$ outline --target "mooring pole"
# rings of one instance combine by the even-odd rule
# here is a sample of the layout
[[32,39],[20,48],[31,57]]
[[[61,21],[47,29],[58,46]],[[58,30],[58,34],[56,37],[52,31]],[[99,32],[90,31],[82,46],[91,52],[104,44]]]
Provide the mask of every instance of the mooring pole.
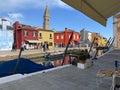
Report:
[[64,63],[66,54],[71,40],[72,40],[73,34],[74,33],[73,31],[69,39],[68,43],[64,52],[64,58],[63,56],[62,66]]
[[96,38],[95,36],[92,42],[91,46],[88,53],[90,54],[92,48],[95,40]]
[[21,48],[19,54],[18,58],[16,62],[15,69],[14,67],[14,72],[13,72],[15,75],[19,64],[19,59],[20,61],[21,54],[23,50],[23,48]]

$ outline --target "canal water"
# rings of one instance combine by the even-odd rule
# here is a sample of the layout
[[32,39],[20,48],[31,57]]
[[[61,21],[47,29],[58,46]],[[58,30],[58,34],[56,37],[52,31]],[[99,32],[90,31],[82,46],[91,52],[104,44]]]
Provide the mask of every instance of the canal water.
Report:
[[[47,55],[45,55],[41,57],[36,57],[29,60],[31,60],[39,64],[45,65],[47,63],[51,63],[53,66],[58,67],[56,66],[61,66],[63,61],[64,55],[64,53],[59,53],[61,54],[49,55],[49,53],[47,57]],[[64,65],[71,63],[70,62],[71,59],[71,62],[74,58],[75,57],[71,57],[68,55],[66,55],[64,61]],[[96,58],[104,54],[105,53],[107,53],[102,50],[99,50],[96,56]],[[95,58],[96,50],[92,50],[92,52],[90,52],[91,57],[92,55],[91,59],[94,59]]]
[[[64,55],[64,53],[62,53],[60,54],[50,55],[49,57],[43,56],[42,57],[38,57],[30,59],[30,60],[34,61],[34,62],[39,64],[46,65],[47,63],[51,63],[53,66],[58,67],[56,66],[61,66],[63,61]],[[69,55],[66,55],[64,61],[64,65],[69,64],[70,60],[70,59]]]

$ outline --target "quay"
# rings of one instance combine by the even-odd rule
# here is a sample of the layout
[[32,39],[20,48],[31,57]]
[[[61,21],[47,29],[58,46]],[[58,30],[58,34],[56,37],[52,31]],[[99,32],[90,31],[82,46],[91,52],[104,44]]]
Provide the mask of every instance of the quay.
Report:
[[[15,80],[5,83],[1,83],[0,86],[0,90],[62,90],[60,89],[65,90],[110,90],[110,89],[112,85],[112,77],[97,77],[97,74],[99,70],[109,70],[114,71],[114,61],[116,60],[120,60],[120,50],[113,50],[100,57],[96,60],[94,60],[93,66],[83,70],[78,68],[77,67],[72,65],[62,66],[56,68],[52,70],[42,71],[33,74],[27,75],[23,75],[22,74],[23,78],[19,78]],[[2,82],[2,79],[0,79],[0,82]]]
[[[44,56],[46,52],[47,53],[56,54],[63,53],[65,49],[65,47],[57,47],[46,51],[45,52],[40,49],[26,50],[22,51],[21,57],[31,59],[32,61],[32,58],[36,58],[42,56]],[[9,50],[5,51],[0,51],[0,61],[6,61],[18,58],[18,57],[20,50],[12,51],[12,52]],[[71,49],[81,49],[77,47],[72,47],[74,48],[68,48]],[[35,61],[34,59],[33,61]]]
[[[22,51],[21,57],[30,58],[41,56],[43,56],[46,52],[55,53],[64,52],[65,48],[53,48],[55,49],[51,49],[45,52],[44,53],[41,49],[27,50]],[[13,59],[18,58],[18,57],[20,50],[12,51],[12,53],[9,49],[8,51],[0,51],[0,61],[5,61]]]

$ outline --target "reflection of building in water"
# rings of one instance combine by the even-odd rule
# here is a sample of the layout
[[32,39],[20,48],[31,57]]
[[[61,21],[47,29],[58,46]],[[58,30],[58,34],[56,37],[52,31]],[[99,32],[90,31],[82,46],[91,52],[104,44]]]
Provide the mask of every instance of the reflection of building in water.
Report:
[[13,28],[11,24],[8,20],[1,18],[0,19],[0,50],[11,50],[12,49],[12,45],[14,40],[13,33],[14,32]]
[[113,22],[114,26],[113,33],[114,31],[113,36],[115,37],[114,44],[115,49],[116,48],[120,48],[120,14],[118,14],[114,16],[114,24]]

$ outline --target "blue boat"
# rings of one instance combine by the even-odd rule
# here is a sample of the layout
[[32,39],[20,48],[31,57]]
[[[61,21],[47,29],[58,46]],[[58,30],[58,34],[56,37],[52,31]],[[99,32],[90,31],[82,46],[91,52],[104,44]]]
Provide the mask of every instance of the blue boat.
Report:
[[[41,64],[34,63],[34,62],[28,59],[24,58],[18,58],[18,59],[14,59],[14,60],[7,61],[0,63],[0,77],[9,76],[9,75],[18,74],[27,74],[39,71],[49,69],[53,67],[51,66],[45,66]],[[16,64],[18,60],[19,59],[19,63],[18,62],[17,68],[16,65]],[[15,67],[16,69],[15,71]]]

